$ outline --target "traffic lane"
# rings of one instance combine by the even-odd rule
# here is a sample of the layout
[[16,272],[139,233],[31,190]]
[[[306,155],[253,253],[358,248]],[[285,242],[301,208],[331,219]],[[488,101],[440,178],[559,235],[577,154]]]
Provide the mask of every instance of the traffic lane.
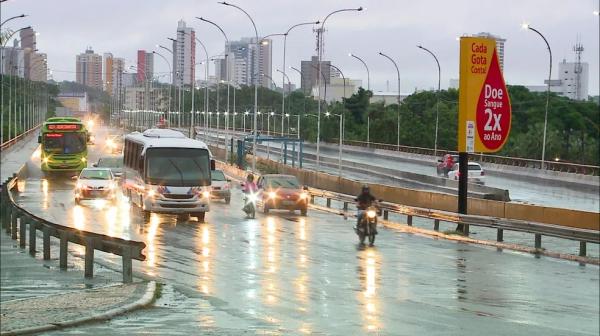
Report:
[[[485,185],[509,190],[511,199],[519,202],[587,211],[598,211],[600,204],[600,199],[599,194],[573,190],[569,188],[550,186],[545,184],[522,181],[493,176],[493,172],[487,172],[485,179]],[[393,168],[399,170],[428,175],[436,175],[434,163],[430,165],[422,165],[401,161],[362,154],[343,152],[343,159],[370,165]],[[338,155],[337,151],[331,148],[322,147],[321,151],[322,155],[332,159],[337,159]],[[313,154],[317,151],[305,145],[304,152]],[[482,165],[485,171],[485,164]]]
[[[498,330],[512,330],[516,333],[545,331],[548,335],[567,331],[595,332],[593,315],[597,313],[597,286],[589,292],[590,285],[598,282],[598,267],[582,268],[572,264],[514,253],[500,253],[490,249],[402,234],[392,230],[381,229],[374,249],[357,249],[355,233],[351,230],[352,220],[312,210],[307,218],[282,212],[249,220],[243,219],[241,194],[236,191],[230,206],[214,202],[206,224],[189,221],[178,222],[174,217],[153,214],[148,224],[142,224],[134,209],[109,215],[110,209],[83,207],[79,210],[71,202],[68,187],[61,192],[52,190],[51,201],[47,209],[57,221],[103,233],[146,241],[147,262],[135,263],[136,270],[176,286],[187,296],[206,300],[211,308],[201,312],[190,312],[194,325],[228,328],[235,326],[241,329],[256,322],[279,326],[287,330],[335,331],[357,333],[369,331],[445,334],[458,327],[457,321],[469,321],[469,327],[454,331],[467,334],[476,334],[486,325],[497,325]],[[44,193],[34,192],[26,196],[28,208],[45,202],[33,198]],[[118,262],[117,256],[108,258]],[[565,289],[565,282],[573,285]],[[80,210],[84,215],[74,216]]]

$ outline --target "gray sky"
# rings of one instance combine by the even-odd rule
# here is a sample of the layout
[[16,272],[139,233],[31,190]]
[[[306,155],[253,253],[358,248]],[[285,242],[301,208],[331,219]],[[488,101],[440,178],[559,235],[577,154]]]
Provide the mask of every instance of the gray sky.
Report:
[[[379,50],[392,56],[400,67],[402,92],[412,92],[415,88],[428,89],[437,87],[437,70],[434,59],[414,45],[421,44],[437,54],[442,70],[442,87],[447,87],[450,78],[458,78],[459,43],[455,38],[466,33],[489,32],[507,39],[505,47],[505,80],[510,84],[542,84],[548,73],[548,54],[543,40],[533,32],[522,30],[519,25],[525,20],[545,35],[552,49],[554,60],[552,77],[556,78],[558,63],[564,58],[574,61],[573,46],[578,38],[584,46],[583,60],[589,63],[589,94],[597,96],[599,88],[599,17],[592,13],[600,7],[599,0],[419,0],[231,0],[236,4],[246,9],[255,20],[260,35],[285,32],[292,24],[321,19],[332,10],[362,6],[367,9],[362,12],[339,13],[329,18],[326,25],[325,58],[341,69],[347,77],[361,79],[366,87],[366,72],[363,65],[347,55],[351,51],[366,60],[371,72],[371,88],[376,91],[386,90],[387,80],[391,90],[396,91],[396,74],[392,64],[377,54]],[[194,28],[211,55],[221,54],[224,48],[223,36],[213,27],[194,18],[201,15],[220,24],[232,40],[255,35],[250,22],[240,11],[219,4],[213,0],[10,0],[1,6],[2,19],[23,13],[30,17],[12,21],[5,26],[16,29],[30,24],[38,33],[38,49],[48,54],[49,65],[56,80],[74,80],[75,56],[90,46],[98,53],[110,52],[134,64],[137,49],[153,50],[156,44],[168,44],[166,37],[175,36],[178,19],[183,19]],[[316,39],[309,25],[292,31],[288,37],[287,65],[297,66],[315,53]],[[282,39],[274,37],[273,75],[280,86],[281,76],[274,71],[282,65]],[[166,72],[169,68],[161,58],[155,58],[155,72]],[[291,80],[299,85],[299,74],[290,72]],[[203,68],[198,67],[197,78],[204,77]],[[197,58],[203,58],[202,51],[198,48]]]

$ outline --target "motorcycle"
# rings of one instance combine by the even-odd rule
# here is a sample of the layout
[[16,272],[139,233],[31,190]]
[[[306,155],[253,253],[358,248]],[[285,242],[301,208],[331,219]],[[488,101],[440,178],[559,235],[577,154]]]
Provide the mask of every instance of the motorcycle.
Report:
[[258,197],[257,198],[257,193],[254,193],[250,192],[245,195],[244,200],[244,206],[242,210],[246,213],[247,217],[254,219],[255,218],[256,208],[256,204]]
[[358,235],[360,244],[364,245],[365,238],[368,237],[370,246],[374,246],[375,236],[377,233],[376,224],[377,226],[377,219],[380,211],[377,206],[371,205],[364,211],[355,230],[356,234]]

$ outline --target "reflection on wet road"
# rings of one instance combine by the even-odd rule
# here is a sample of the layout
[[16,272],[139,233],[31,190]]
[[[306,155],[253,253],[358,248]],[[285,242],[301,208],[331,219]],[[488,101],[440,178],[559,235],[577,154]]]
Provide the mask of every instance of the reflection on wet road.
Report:
[[[250,330],[280,334],[303,334],[316,333],[358,335],[372,332],[380,334],[467,335],[493,334],[598,335],[599,269],[595,266],[582,266],[569,262],[427,238],[382,228],[374,248],[360,248],[352,228],[352,221],[328,213],[309,211],[308,218],[282,211],[245,220],[242,210],[242,194],[234,189],[231,205],[213,201],[205,224],[194,220],[178,220],[173,216],[153,214],[148,223],[143,223],[138,209],[130,208],[124,197],[115,205],[101,201],[87,202],[75,207],[73,196],[74,181],[68,179],[43,178],[35,175],[23,184],[19,200],[26,208],[43,213],[45,218],[78,228],[145,242],[147,261],[134,263],[135,271],[156,278],[170,286],[165,295],[170,301],[163,301],[165,306],[94,326],[83,326],[76,330],[90,330],[98,334],[125,332],[141,333],[149,328],[158,333],[188,334],[201,330],[237,334]],[[121,259],[105,255],[108,261]]]

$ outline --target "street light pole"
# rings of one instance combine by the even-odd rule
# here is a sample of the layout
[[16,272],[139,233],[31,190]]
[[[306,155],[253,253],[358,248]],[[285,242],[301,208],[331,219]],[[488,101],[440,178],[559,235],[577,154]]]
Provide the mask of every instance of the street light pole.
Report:
[[[286,57],[287,41],[287,37],[290,32],[294,29],[301,26],[308,25],[318,24],[321,22],[317,20],[318,21],[299,23],[294,25],[289,28],[284,35],[283,59],[283,63],[282,67],[283,71],[278,71],[282,73],[282,87],[284,87],[285,79],[287,77],[285,72],[286,70]],[[285,114],[285,90],[283,88],[282,90],[282,114]],[[282,135],[283,133],[283,124],[284,122],[282,117]],[[288,86],[289,84],[289,77],[288,79]]]
[[435,60],[438,67],[438,87],[437,91],[436,114],[435,132],[434,149],[434,156],[437,157],[438,132],[439,124],[439,102],[440,96],[441,74],[441,68],[438,60],[435,54],[428,49],[420,45],[417,46],[417,47],[424,50],[433,56]]
[[[254,96],[254,121],[253,148],[252,171],[256,171],[257,139],[257,131],[256,127],[257,122],[258,100],[257,101],[258,93],[258,84],[256,80],[254,84],[255,85]],[[222,4],[236,8],[244,13],[250,20],[252,24],[255,31],[256,42],[257,44],[257,50],[258,48],[259,38],[258,33],[255,22],[249,14],[245,10],[238,6],[233,4],[228,3],[224,1],[219,3]]]
[[[323,48],[324,40],[323,36],[325,24],[328,18],[333,15],[337,13],[348,11],[362,11],[364,7],[360,7],[356,8],[343,9],[337,10],[330,13],[323,19],[319,32],[318,51],[318,64],[319,72],[321,72],[322,66]],[[320,156],[320,140],[319,136],[320,132],[321,105],[320,98],[318,102],[317,127],[317,132],[318,136],[317,139],[316,162],[316,170],[319,170]],[[321,95],[321,77],[318,77],[318,84],[319,98]]]
[[[370,91],[370,72],[368,67],[365,61],[361,58],[356,55],[349,53],[348,55],[360,61],[365,67],[367,71],[367,90]],[[367,147],[370,147],[370,115],[368,111],[367,112]]]
[[400,141],[400,112],[401,94],[400,85],[401,83],[400,78],[400,74],[399,69],[395,61],[389,56],[380,51],[379,54],[380,55],[386,58],[391,61],[396,69],[397,73],[398,87],[398,103],[397,124],[397,147],[399,151]]
[[[154,51],[152,52],[157,55],[163,59],[167,64],[169,68],[169,77],[171,84],[172,84],[172,76],[171,65],[167,58],[162,55],[161,53]],[[171,93],[172,88],[172,85],[170,85],[169,86],[169,95],[168,110],[170,110],[171,106],[171,97],[172,91]],[[167,121],[169,118],[167,114],[167,116]],[[156,45],[159,47],[161,46]]]
[[550,88],[551,84],[552,62],[552,52],[549,44],[547,40],[541,32],[527,24],[523,24],[522,28],[528,29],[538,34],[544,41],[547,47],[549,54],[549,69],[548,78],[545,110],[544,125],[543,135],[542,152],[541,165],[541,169],[545,169],[545,153],[546,141],[547,127],[547,123],[549,104]]

